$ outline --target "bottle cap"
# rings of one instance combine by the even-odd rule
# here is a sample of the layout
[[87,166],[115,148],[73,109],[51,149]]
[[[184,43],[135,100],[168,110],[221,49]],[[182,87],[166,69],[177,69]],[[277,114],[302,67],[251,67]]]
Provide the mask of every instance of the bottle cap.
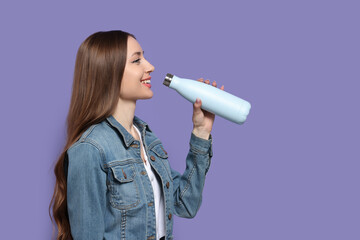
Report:
[[165,78],[163,84],[168,87],[169,87],[170,84],[172,80],[173,76],[172,74],[168,73]]

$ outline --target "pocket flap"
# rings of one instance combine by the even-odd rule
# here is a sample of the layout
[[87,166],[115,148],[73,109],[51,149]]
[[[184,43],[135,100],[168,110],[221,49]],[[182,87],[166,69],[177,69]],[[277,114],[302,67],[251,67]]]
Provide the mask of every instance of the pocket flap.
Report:
[[168,158],[168,154],[167,153],[164,149],[162,145],[163,144],[158,144],[154,146],[151,150],[158,156],[162,158]]
[[111,167],[112,172],[115,179],[120,182],[129,182],[133,181],[135,174],[135,170],[133,165],[131,164],[129,165],[119,165]]

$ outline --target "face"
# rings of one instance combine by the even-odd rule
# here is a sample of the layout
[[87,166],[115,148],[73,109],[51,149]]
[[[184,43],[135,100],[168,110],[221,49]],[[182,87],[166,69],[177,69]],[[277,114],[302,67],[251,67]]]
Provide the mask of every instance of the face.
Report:
[[126,64],[122,81],[121,86],[120,94],[120,98],[126,100],[130,100],[147,99],[152,98],[153,94],[151,89],[151,85],[150,80],[145,81],[147,82],[141,81],[150,78],[150,73],[154,71],[154,66],[149,63],[144,57],[144,53],[141,47],[137,41],[132,37],[128,37],[127,46],[127,57]]

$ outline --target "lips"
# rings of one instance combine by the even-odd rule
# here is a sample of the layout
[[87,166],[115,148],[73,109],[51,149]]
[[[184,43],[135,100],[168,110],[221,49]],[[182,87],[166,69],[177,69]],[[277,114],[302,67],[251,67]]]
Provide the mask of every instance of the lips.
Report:
[[146,78],[139,81],[141,82],[146,81],[150,81],[151,79],[151,77]]
[[150,82],[151,78],[152,77],[147,77],[149,78],[144,79],[143,78],[140,82],[146,86],[150,88],[151,88],[151,83],[150,85],[151,81]]

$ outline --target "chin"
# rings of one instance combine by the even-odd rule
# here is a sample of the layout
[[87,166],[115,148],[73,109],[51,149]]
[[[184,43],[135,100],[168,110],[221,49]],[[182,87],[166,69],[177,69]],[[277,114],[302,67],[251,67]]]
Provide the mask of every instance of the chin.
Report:
[[152,93],[150,94],[149,94],[146,96],[141,97],[140,99],[144,99],[143,100],[147,99],[151,99],[153,97],[153,93]]
[[149,99],[153,97],[154,94],[152,90],[150,95],[149,93]]

